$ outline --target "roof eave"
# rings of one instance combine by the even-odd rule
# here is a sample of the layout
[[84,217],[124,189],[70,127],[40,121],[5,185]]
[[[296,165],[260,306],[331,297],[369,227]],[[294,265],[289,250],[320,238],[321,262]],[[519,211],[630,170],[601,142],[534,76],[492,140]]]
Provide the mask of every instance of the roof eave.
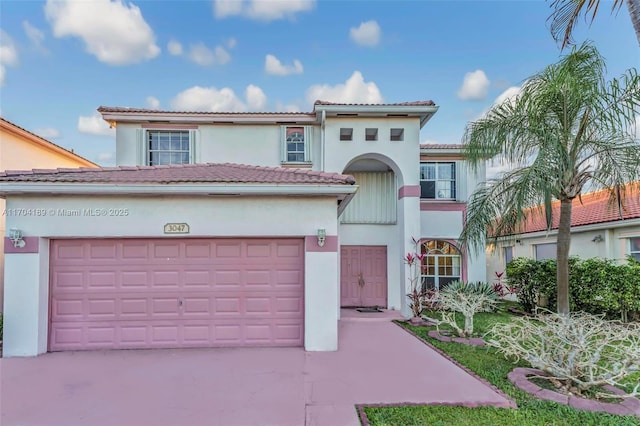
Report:
[[209,124],[214,123],[227,124],[244,123],[242,124],[258,123],[272,124],[283,123],[294,123],[317,124],[318,120],[314,113],[300,113],[266,114],[254,113],[249,114],[235,113],[194,113],[178,112],[174,113],[162,112],[114,112],[97,110],[101,113],[104,120],[113,125],[119,122],[125,123],[126,122],[134,123],[145,122],[155,123],[162,122],[169,122],[199,124]]
[[43,183],[5,182],[0,185],[0,198],[6,198],[13,195],[138,195],[180,195],[207,196],[226,195],[251,196],[335,196],[341,199],[350,194],[354,194],[358,189],[358,185],[346,184],[264,184],[194,183],[148,184],[86,183]]

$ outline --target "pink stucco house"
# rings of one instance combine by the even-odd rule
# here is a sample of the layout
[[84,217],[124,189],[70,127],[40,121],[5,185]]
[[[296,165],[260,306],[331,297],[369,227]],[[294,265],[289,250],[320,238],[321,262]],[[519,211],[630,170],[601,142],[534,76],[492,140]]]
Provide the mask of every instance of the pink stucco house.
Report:
[[[484,177],[484,170],[473,172],[466,166],[460,145],[420,145],[420,131],[439,109],[432,101],[356,105],[318,101],[310,113],[244,113],[163,111],[102,106],[97,110],[116,130],[116,168],[15,172],[0,174],[0,196],[7,199],[7,207],[45,213],[45,218],[29,215],[9,218],[9,226],[22,231],[25,247],[11,247],[6,256],[5,356],[30,356],[48,351],[133,348],[260,346],[301,346],[310,351],[338,350],[338,323],[341,307],[375,306],[410,313],[407,307],[408,271],[401,258],[420,240],[418,249],[426,254],[422,285],[438,289],[456,279],[483,280],[486,272],[484,254],[472,255],[460,251],[455,242],[463,226],[468,195]],[[18,310],[17,301],[28,302]]]

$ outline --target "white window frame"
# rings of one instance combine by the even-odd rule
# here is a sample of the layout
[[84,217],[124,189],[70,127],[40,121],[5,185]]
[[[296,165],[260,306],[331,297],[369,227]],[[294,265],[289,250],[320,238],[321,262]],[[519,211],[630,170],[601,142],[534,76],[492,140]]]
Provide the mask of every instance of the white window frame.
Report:
[[[549,243],[544,243],[534,244],[533,247],[533,252],[535,260],[545,260],[550,259],[557,260],[557,242],[547,242]],[[539,258],[538,253],[538,248],[542,246],[550,247],[553,246],[553,256],[551,257],[547,257]]]
[[[420,172],[420,185],[422,186],[423,182],[434,182],[434,197],[422,197],[422,188],[421,190],[421,199],[426,200],[455,200],[458,195],[458,187],[459,175],[457,165],[455,161],[421,161],[420,164],[421,169],[423,165],[427,165],[431,164],[435,165],[435,175],[434,179],[422,179],[422,169]],[[438,165],[442,164],[446,164],[451,166],[453,177],[452,179],[439,179],[438,172]],[[450,182],[452,186],[449,192],[452,197],[443,197],[439,196],[440,191],[438,189],[438,182]]]
[[[434,289],[436,292],[441,290],[440,283],[441,279],[451,280],[449,282],[459,281],[463,279],[463,258],[461,252],[455,245],[448,241],[433,238],[420,241],[421,253],[425,255],[422,262],[421,275],[421,284],[423,290],[429,290],[427,283],[427,279],[432,278],[434,282]],[[448,268],[449,266],[441,264],[447,260],[451,260],[451,264],[452,274],[440,274],[440,267]],[[444,243],[452,248],[455,253],[444,253],[441,248],[437,247],[438,243]],[[428,274],[428,259],[433,257],[434,263],[434,274]],[[430,249],[427,246],[430,241],[436,242],[436,248]],[[454,274],[456,266],[458,274]],[[457,266],[455,264],[457,260]]]
[[[502,248],[504,249],[503,250],[504,264],[505,268],[512,259],[513,261],[513,256],[514,246],[506,246]],[[507,256],[507,253],[509,253],[509,256]],[[511,257],[511,259],[508,259],[508,257]]]
[[[282,125],[281,128],[281,164],[309,164],[312,162],[311,149],[311,142],[313,130],[313,127],[309,126],[295,125]],[[304,161],[289,161],[288,158],[289,151],[288,150],[286,137],[288,128],[299,128],[303,129],[304,135]]]
[[629,244],[628,242],[629,246],[628,254],[635,259],[639,261],[640,261],[640,248],[638,250],[634,250],[634,240],[638,240],[638,247],[640,247],[640,240],[640,236],[633,236],[635,237],[630,237],[628,238]]
[[195,164],[198,160],[196,156],[196,140],[197,130],[180,128],[141,128],[137,130],[137,140],[138,144],[137,161],[137,165],[150,165],[151,161],[150,160],[151,150],[149,144],[149,132],[188,132],[189,136],[189,159],[188,163],[175,163],[178,164]]

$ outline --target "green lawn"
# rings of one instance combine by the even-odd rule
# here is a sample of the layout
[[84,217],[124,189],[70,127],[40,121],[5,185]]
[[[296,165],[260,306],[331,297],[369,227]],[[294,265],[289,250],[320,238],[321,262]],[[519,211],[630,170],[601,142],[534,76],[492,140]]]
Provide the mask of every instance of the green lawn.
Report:
[[[618,416],[602,413],[596,413],[577,410],[553,402],[539,400],[513,386],[506,376],[515,366],[529,366],[524,363],[515,364],[489,348],[442,342],[429,338],[426,333],[433,328],[411,326],[403,323],[398,323],[415,333],[500,389],[516,401],[519,409],[505,409],[489,407],[471,408],[444,406],[412,406],[377,408],[364,408],[371,425],[377,426],[384,425],[457,425],[500,426],[504,425],[531,426],[547,425],[570,426],[602,425],[621,426],[631,425],[640,426],[640,419],[632,416]],[[496,321],[508,321],[512,315],[503,310],[496,313],[481,313],[476,316],[475,331],[480,335],[488,331]],[[437,313],[429,312],[428,316],[438,318]],[[636,374],[633,379],[640,380],[640,375]]]

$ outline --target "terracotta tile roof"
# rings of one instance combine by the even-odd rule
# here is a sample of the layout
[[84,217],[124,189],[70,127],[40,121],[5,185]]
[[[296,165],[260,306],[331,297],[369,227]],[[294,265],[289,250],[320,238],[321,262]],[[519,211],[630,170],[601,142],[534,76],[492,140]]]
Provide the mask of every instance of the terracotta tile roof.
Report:
[[[622,218],[616,205],[609,205],[609,196],[607,190],[601,190],[588,193],[582,195],[582,202],[577,198],[573,200],[572,209],[572,217],[571,226],[573,227],[624,220],[640,218],[640,180],[633,185],[629,185],[622,209]],[[543,231],[547,230],[544,215],[537,207],[529,216],[522,233],[529,233]],[[557,229],[559,224],[560,208],[560,202],[555,200],[552,204],[554,222],[553,220],[552,229]]]
[[48,146],[57,150],[62,151],[69,156],[81,162],[85,162],[87,164],[98,166],[97,164],[81,156],[74,152],[52,142],[8,120],[4,118],[0,117],[0,127],[3,127],[14,133],[17,129],[20,132],[24,132],[29,138],[33,138],[33,142],[35,142],[43,146]]
[[427,144],[420,144],[420,148],[423,149],[447,149],[458,150],[463,148],[463,144],[433,144],[429,143]]
[[143,108],[101,106],[96,110],[101,113],[141,113],[170,114],[180,115],[181,114],[209,115],[214,114],[220,114],[227,115],[231,114],[240,115],[315,115],[313,112],[238,112],[216,111],[186,111],[164,110],[147,109]]
[[316,100],[313,105],[324,105],[347,106],[433,106],[436,104],[431,100],[418,101],[395,103],[383,103],[379,104],[359,103],[345,103],[324,101],[320,100]]
[[352,185],[356,182],[352,176],[335,173],[329,173],[309,170],[254,166],[229,163],[220,164],[210,163],[198,164],[159,166],[128,166],[97,168],[82,168],[36,169],[28,171],[8,171],[0,172],[0,182],[36,182],[69,183],[159,183],[163,184],[192,182],[199,183],[246,183],[269,184],[331,184]]

